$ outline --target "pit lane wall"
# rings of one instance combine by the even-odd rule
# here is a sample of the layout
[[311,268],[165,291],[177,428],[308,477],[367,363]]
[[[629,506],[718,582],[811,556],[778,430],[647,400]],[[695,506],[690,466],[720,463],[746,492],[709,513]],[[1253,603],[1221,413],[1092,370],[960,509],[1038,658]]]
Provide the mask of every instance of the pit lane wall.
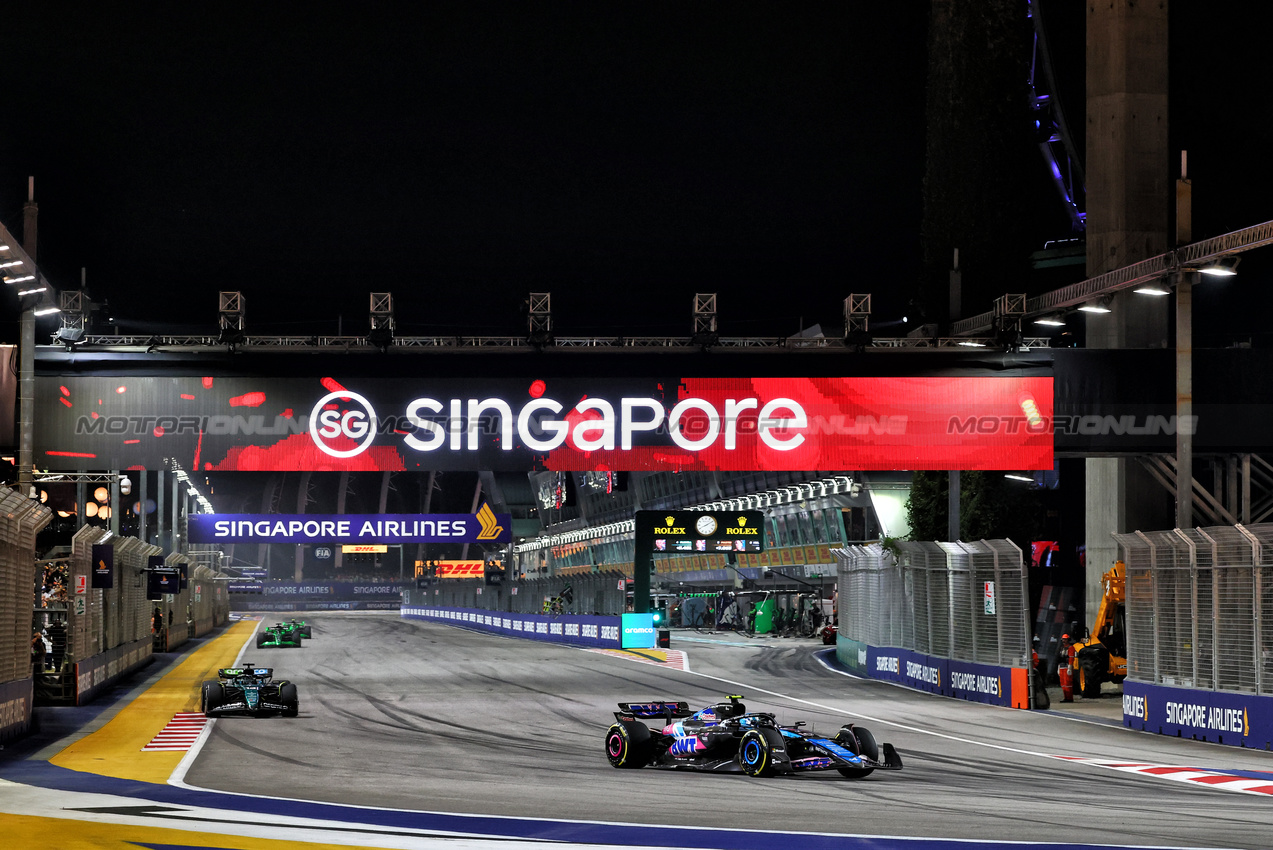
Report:
[[[35,677],[35,700],[42,704],[86,704],[109,685],[153,661],[153,653],[169,651],[189,639],[206,633],[229,621],[228,595],[210,567],[193,564],[188,556],[175,552],[164,558],[164,566],[186,568],[186,587],[155,600],[147,599],[146,572],[154,556],[162,556],[162,548],[131,538],[117,536],[104,528],[86,525],[75,532],[66,566],[66,599],[46,601],[34,612],[54,645],[44,670]],[[93,546],[101,544],[113,548],[113,573],[110,587],[93,587]]]
[[1022,709],[1032,706],[1028,669],[1029,639],[1025,566],[1020,549],[1007,540],[966,543],[900,542],[886,549],[879,543],[836,550],[838,579],[838,612],[837,658],[854,673],[953,698]]
[[626,614],[619,616],[558,615],[554,616],[494,611],[479,609],[420,606],[404,603],[400,612],[403,618],[438,621],[447,624],[502,635],[584,647],[620,649],[651,648],[655,646],[655,631],[651,614]]

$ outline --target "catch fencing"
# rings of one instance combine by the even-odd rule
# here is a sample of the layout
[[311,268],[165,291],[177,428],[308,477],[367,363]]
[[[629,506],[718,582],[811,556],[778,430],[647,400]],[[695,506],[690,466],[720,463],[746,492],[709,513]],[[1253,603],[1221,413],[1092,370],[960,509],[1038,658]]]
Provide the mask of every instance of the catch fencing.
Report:
[[1115,534],[1126,568],[1126,597],[1128,680],[1178,687],[1273,696],[1273,523]]
[[1023,667],[1030,655],[1030,635],[1027,613],[1027,580],[1021,550],[1008,540],[971,542],[898,542],[896,553],[876,544],[839,549],[839,627],[841,635],[875,646],[898,647],[937,657],[1009,667]]
[[1021,550],[1008,539],[972,542],[898,542],[886,547],[878,543],[835,550],[838,566],[838,658],[855,672],[958,698],[1024,708],[1032,705],[1027,577]]

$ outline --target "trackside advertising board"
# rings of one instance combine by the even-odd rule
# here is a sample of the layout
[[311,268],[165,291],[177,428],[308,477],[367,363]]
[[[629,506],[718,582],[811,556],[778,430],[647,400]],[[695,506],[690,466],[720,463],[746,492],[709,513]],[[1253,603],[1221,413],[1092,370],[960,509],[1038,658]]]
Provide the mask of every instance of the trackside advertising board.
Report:
[[33,701],[33,678],[27,678],[0,684],[0,744],[22,736],[29,731]]
[[190,541],[194,543],[291,543],[308,544],[325,543],[382,544],[441,542],[466,543],[507,543],[512,541],[510,514],[495,514],[489,506],[484,503],[476,514],[450,514],[368,515],[346,514],[328,515],[306,514],[291,515],[275,514],[192,514],[189,518]]
[[482,631],[548,642],[602,648],[648,648],[654,646],[654,631],[652,615],[646,614],[611,616],[562,615],[556,616],[511,613],[476,609],[404,605],[400,612],[403,618],[433,620]]
[[873,647],[861,642],[840,638],[837,644],[837,657],[853,672],[872,678],[893,682],[920,690],[966,700],[1009,707],[1027,708],[1029,704],[1027,671],[1023,668],[1004,667],[935,657],[905,649]]
[[490,470],[495,471],[891,469],[1039,470],[1053,468],[1052,430],[1053,378],[1007,375],[990,377],[671,378],[411,379],[313,377],[309,378],[59,376],[36,382],[38,417],[36,455],[41,466],[53,470],[160,468],[171,457],[193,470]]
[[1171,736],[1184,737],[1229,745],[1273,750],[1273,697],[1242,693],[1212,691],[1173,687],[1137,682],[1130,680],[1123,681],[1123,725],[1129,728]]
[[399,609],[403,585],[397,582],[375,583],[363,583],[342,581],[324,582],[301,582],[242,580],[228,583],[230,610],[243,611],[344,610],[386,610]]

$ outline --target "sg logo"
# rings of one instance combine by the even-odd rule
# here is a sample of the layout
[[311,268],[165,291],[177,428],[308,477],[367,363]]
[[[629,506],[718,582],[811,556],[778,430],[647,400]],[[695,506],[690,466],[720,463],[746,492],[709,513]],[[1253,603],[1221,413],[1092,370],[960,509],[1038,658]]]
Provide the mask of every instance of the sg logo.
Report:
[[[344,389],[324,395],[315,405],[310,415],[309,430],[315,445],[329,456],[341,458],[351,457],[361,453],[374,441],[376,434],[376,415],[371,405],[364,397]],[[336,448],[337,445],[347,445],[350,440],[355,441],[353,448]]]

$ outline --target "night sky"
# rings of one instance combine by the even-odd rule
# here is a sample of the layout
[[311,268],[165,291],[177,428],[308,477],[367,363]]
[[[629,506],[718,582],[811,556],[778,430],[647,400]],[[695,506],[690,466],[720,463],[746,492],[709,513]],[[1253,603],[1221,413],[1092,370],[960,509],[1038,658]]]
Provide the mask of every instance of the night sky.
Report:
[[[40,265],[58,287],[75,288],[85,267],[90,297],[104,302],[120,331],[214,330],[219,289],[245,293],[248,333],[362,333],[367,329],[368,292],[393,292],[400,334],[518,333],[526,328],[518,306],[529,291],[552,291],[558,335],[689,334],[692,293],[718,292],[723,335],[786,335],[815,322],[839,332],[842,300],[850,292],[872,292],[877,326],[906,313],[919,277],[928,3],[443,3],[350,7],[232,3],[193,12],[183,5],[15,3],[7,4],[0,33],[6,117],[0,136],[0,219],[19,233],[27,175],[35,175],[40,214]],[[1172,4],[1172,149],[1190,148],[1197,239],[1273,218],[1273,127],[1262,104],[1268,81],[1258,29],[1180,2]],[[1082,132],[1083,5],[1048,0],[1053,49],[1071,123]],[[1004,246],[1023,255],[1067,234],[1049,185],[1039,184],[1032,244]],[[3,337],[13,338],[16,303],[6,294]],[[1249,275],[1228,294],[1268,290]],[[1262,329],[1249,303],[1238,321]],[[1210,294],[1195,295],[1205,315]]]
[[816,321],[840,324],[841,302],[850,291],[877,291],[888,310],[902,309],[869,259],[884,251],[916,261],[922,178],[926,4],[892,4],[886,13],[852,4],[430,4],[424,9],[344,8],[230,4],[197,16],[158,7],[66,7],[32,1],[7,12],[3,36],[11,120],[0,147],[0,216],[18,231],[28,174],[36,175],[41,265],[57,285],[73,289],[84,266],[92,298],[107,299],[122,330],[215,325],[219,289],[244,292],[249,333],[306,333],[365,332],[369,291],[394,292],[400,333],[500,333],[525,329],[518,305],[529,291],[552,291],[559,334],[690,333],[692,293],[719,292],[723,334],[788,334]]

